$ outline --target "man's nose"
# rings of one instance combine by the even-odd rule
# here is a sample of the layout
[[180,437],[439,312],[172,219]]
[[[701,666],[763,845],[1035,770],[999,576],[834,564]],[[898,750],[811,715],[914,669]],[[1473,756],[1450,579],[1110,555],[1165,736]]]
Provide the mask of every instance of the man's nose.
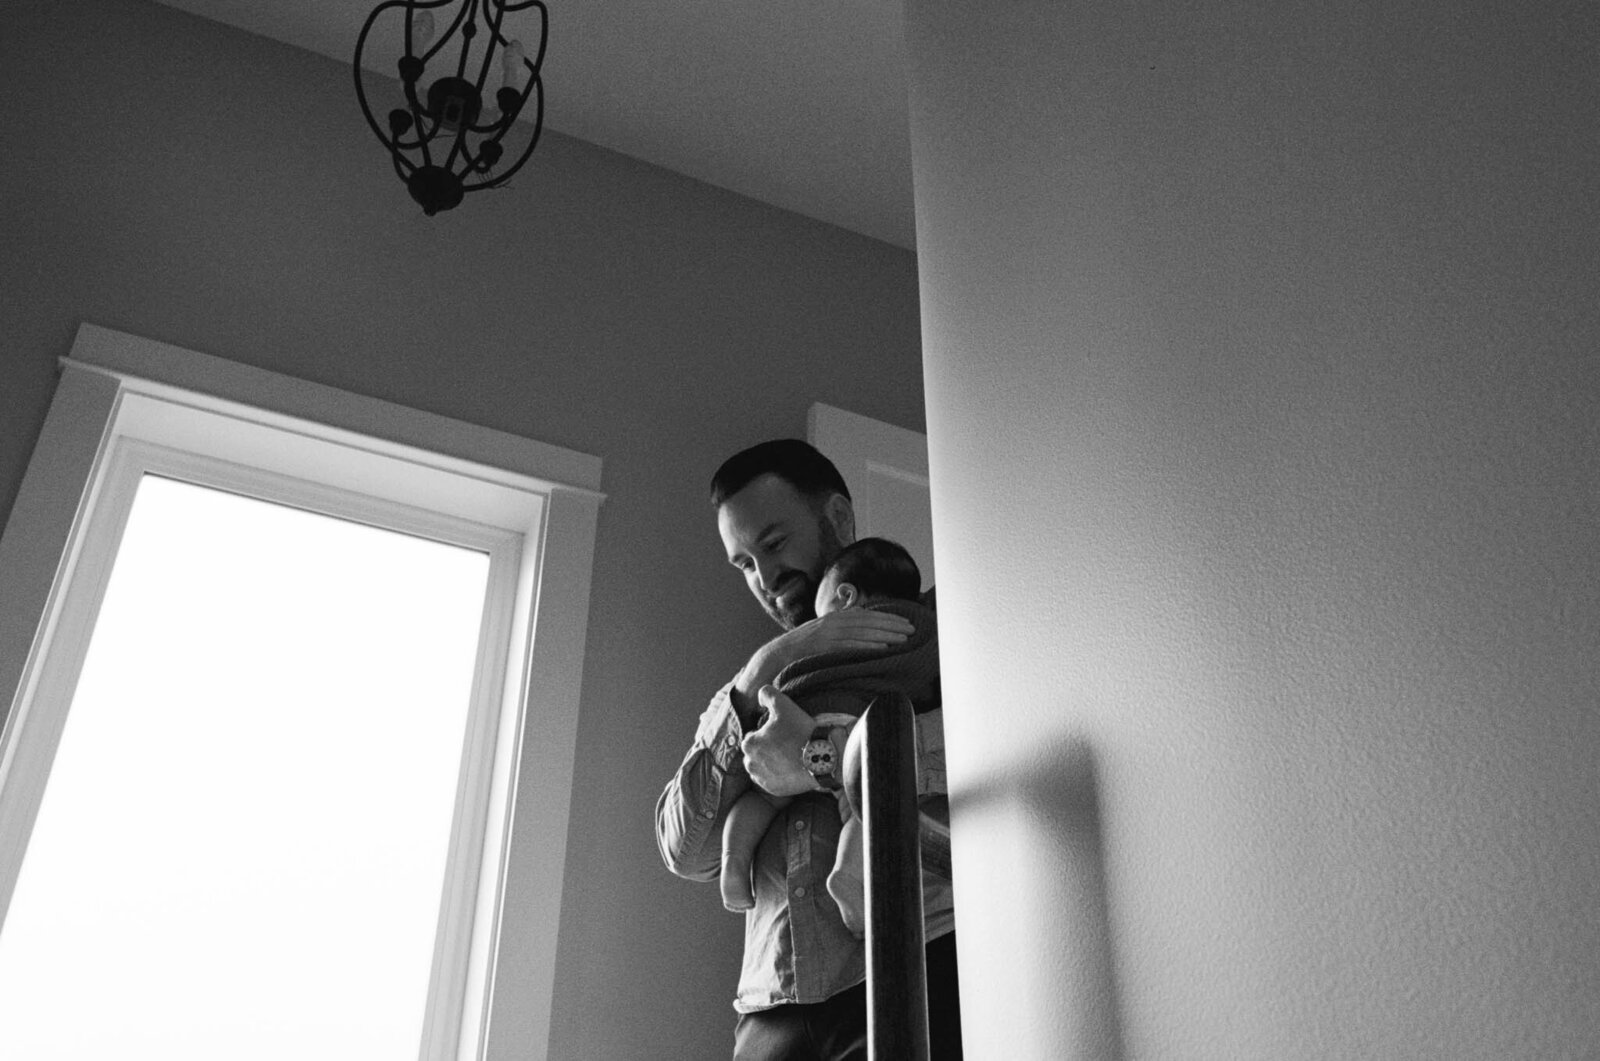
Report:
[[764,563],[758,562],[756,566],[758,581],[763,591],[770,593],[781,576],[778,565],[770,562]]

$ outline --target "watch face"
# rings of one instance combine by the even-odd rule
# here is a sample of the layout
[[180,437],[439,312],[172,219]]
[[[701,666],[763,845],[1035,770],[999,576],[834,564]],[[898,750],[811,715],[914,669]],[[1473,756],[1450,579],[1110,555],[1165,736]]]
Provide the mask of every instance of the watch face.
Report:
[[808,742],[803,746],[801,754],[802,764],[814,776],[821,777],[834,775],[836,768],[836,755],[833,741],[826,739],[816,739]]

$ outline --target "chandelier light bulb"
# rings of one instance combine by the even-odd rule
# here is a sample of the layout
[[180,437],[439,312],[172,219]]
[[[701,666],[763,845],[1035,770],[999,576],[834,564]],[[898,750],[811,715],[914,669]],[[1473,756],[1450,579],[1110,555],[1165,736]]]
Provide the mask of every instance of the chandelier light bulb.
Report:
[[412,45],[416,53],[424,52],[433,38],[435,31],[435,21],[431,10],[423,10],[413,15],[411,21]]
[[520,96],[526,82],[527,72],[525,62],[525,50],[520,40],[512,39],[505,47],[502,54],[502,86],[513,90]]

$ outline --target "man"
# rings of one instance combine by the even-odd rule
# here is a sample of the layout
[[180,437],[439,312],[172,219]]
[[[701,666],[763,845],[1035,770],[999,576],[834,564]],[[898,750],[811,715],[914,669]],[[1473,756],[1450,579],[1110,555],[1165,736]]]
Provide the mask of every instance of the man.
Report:
[[[694,742],[657,804],[657,842],[669,870],[691,880],[714,881],[719,875],[723,823],[732,804],[753,784],[773,795],[796,797],[778,816],[757,849],[754,874],[755,908],[747,912],[744,960],[736,1000],[735,1061],[865,1061],[865,953],[825,888],[842,829],[837,801],[803,765],[800,750],[813,734],[811,717],[768,685],[786,665],[806,656],[837,650],[879,650],[903,642],[912,630],[909,621],[889,612],[850,608],[817,618],[812,609],[818,582],[831,559],[856,536],[849,490],[830,461],[803,441],[775,440],[749,448],[726,461],[713,478],[711,496],[726,557],[783,633],[760,647],[702,713]],[[933,1058],[946,1061],[961,1057],[950,881],[924,867],[930,1027]],[[944,791],[937,716],[919,716],[919,789],[926,809],[939,813]]]

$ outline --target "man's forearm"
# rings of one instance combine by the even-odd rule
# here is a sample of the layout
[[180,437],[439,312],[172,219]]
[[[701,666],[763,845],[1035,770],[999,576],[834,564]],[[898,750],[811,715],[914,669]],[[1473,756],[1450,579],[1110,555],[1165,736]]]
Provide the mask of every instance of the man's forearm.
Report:
[[773,682],[788,665],[812,655],[840,650],[881,651],[905,641],[914,631],[913,624],[903,616],[880,610],[855,608],[835,612],[809,621],[779,635],[758,648],[734,680],[731,694],[741,722],[749,729],[762,713],[755,696],[762,687]]
[[756,651],[736,677],[730,690],[730,700],[746,732],[752,731],[759,725],[763,710],[757,700],[757,691],[772,681],[791,660],[784,650],[785,640],[781,637],[769,642]]
[[[720,868],[722,825],[731,806],[751,787],[747,778],[725,774],[713,765],[707,768],[717,776],[715,801],[685,799],[681,779],[675,779],[658,802],[656,823],[658,846],[668,869],[676,875],[694,880],[705,881],[716,879]],[[709,794],[702,788],[702,796]]]
[[762,727],[742,740],[743,763],[750,780],[759,788],[774,796],[792,796],[817,790],[818,782],[804,766],[800,751],[815,731],[815,720],[791,699],[769,686],[758,702],[766,712]]
[[659,799],[656,810],[657,845],[668,868],[677,875],[697,880],[715,879],[720,861],[720,829],[728,808],[751,784],[743,770],[737,725],[719,693],[703,715],[695,741]]

